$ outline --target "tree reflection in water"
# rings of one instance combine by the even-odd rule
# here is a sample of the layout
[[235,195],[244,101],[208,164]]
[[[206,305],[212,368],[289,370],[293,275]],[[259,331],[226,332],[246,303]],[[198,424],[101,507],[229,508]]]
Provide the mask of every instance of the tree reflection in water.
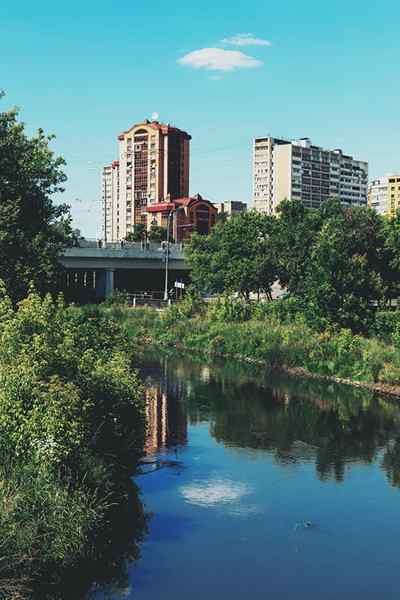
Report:
[[[154,358],[154,354],[142,357],[140,368],[145,382],[148,429],[145,449],[150,462],[154,456],[159,458],[165,449],[187,444],[187,423],[208,422],[214,438],[235,450],[248,449],[268,452],[280,464],[284,466],[306,461],[314,463],[320,480],[334,479],[339,482],[345,478],[346,472],[352,465],[380,460],[390,484],[400,486],[400,411],[396,404],[385,400],[363,390],[330,384],[272,376],[263,370],[237,364],[204,365],[178,356]],[[138,559],[140,542],[146,531],[146,520],[136,487],[133,483],[126,491],[124,500],[110,515],[108,528],[98,542],[96,556],[90,557],[76,569],[70,572],[57,589],[38,591],[37,599],[45,600],[63,600],[96,597],[96,589],[101,589],[101,598],[124,598],[129,596],[128,565]]]
[[320,480],[332,478],[342,481],[348,468],[354,463],[370,463],[382,456],[382,466],[391,484],[400,485],[400,411],[396,404],[359,389],[320,382],[272,376],[261,369],[238,364],[203,365],[177,356],[159,360],[146,360],[144,371],[153,394],[162,395],[168,417],[168,434],[164,441],[166,445],[185,442],[187,434],[184,425],[186,418],[192,423],[209,420],[212,434],[216,440],[234,448],[260,449],[271,453],[279,464],[291,464],[306,460],[314,462]]

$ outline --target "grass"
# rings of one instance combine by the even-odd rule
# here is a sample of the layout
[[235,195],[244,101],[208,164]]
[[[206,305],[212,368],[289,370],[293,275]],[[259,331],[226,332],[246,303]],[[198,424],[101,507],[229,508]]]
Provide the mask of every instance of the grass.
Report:
[[161,314],[149,309],[130,311],[125,318],[126,327],[132,339],[141,340],[151,339],[154,343],[166,346],[176,346],[209,355],[232,357],[263,362],[272,369],[303,369],[312,374],[346,379],[355,382],[400,385],[400,353],[395,330],[399,317],[381,318],[386,324],[381,338],[376,331],[369,337],[355,335],[350,330],[333,328],[322,331],[313,328],[300,312],[285,315],[281,307],[269,305],[257,306],[243,320],[232,318],[232,306],[229,310],[230,321],[214,306],[199,305],[194,308],[188,301],[180,306],[173,306]]

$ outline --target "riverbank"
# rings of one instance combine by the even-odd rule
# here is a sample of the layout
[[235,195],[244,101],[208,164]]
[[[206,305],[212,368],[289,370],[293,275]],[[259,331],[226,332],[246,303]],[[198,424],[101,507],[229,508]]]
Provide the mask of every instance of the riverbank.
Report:
[[381,328],[381,337],[377,334],[366,337],[355,335],[348,329],[329,329],[323,332],[314,330],[300,314],[290,314],[281,310],[278,305],[264,304],[249,309],[227,306],[224,299],[208,307],[198,300],[188,299],[182,304],[173,306],[161,314],[146,308],[131,311],[127,317],[126,326],[131,337],[140,343],[150,343],[164,347],[173,347],[186,351],[258,364],[275,371],[281,371],[297,377],[319,379],[362,388],[400,399],[400,354],[396,318],[379,318],[386,326]]
[[5,295],[0,300],[0,545],[0,597],[10,600],[82,598],[94,581],[116,577],[123,579],[126,560],[137,557],[137,543],[146,527],[143,510],[130,479],[143,452],[145,425],[143,390],[137,373],[132,366],[133,349],[129,344],[122,324],[111,313],[93,306],[85,310],[66,306],[61,302],[32,294],[15,309]]

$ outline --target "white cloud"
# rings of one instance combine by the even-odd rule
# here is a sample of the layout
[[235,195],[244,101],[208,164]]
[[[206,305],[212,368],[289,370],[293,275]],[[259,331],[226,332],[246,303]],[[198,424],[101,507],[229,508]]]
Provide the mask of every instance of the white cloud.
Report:
[[222,40],[222,43],[238,46],[270,46],[272,45],[270,41],[258,38],[256,38],[253,34],[249,33],[241,33],[236,35]]
[[234,51],[217,48],[205,48],[193,51],[187,54],[178,60],[179,64],[197,69],[202,69],[218,71],[233,71],[237,69],[245,69],[258,67],[262,65],[262,61],[238,51]]

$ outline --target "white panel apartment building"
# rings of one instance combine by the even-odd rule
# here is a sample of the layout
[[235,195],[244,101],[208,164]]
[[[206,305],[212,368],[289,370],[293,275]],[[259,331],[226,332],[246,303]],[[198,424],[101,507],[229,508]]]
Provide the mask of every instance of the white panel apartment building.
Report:
[[389,176],[386,175],[372,181],[369,186],[368,201],[368,205],[372,208],[379,214],[384,215],[389,212]]
[[112,164],[103,168],[102,181],[102,210],[103,232],[103,237],[105,241],[111,241],[117,232],[117,225],[119,230],[119,196],[120,192],[119,187],[119,161],[113,161]]
[[309,208],[318,208],[322,202],[330,198],[338,198],[341,203],[349,205],[367,205],[368,187],[368,162],[355,160],[340,150],[325,150],[321,147],[313,146],[308,138],[290,141],[271,137],[255,138],[253,148],[253,202],[255,210],[274,215],[281,201],[285,199],[299,199]]

